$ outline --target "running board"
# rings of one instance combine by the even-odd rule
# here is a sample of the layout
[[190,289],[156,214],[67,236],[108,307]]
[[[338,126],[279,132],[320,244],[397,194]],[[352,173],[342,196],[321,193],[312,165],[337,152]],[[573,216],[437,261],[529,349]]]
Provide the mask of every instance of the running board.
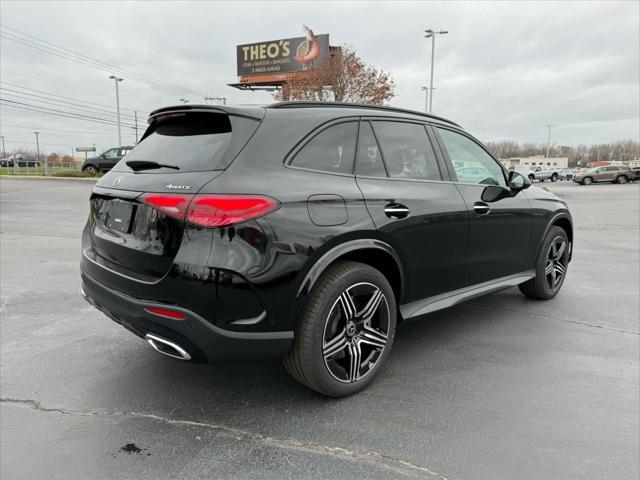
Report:
[[402,319],[406,319],[444,309],[474,298],[507,288],[519,285],[535,277],[535,270],[528,271],[503,277],[493,280],[466,287],[399,306]]

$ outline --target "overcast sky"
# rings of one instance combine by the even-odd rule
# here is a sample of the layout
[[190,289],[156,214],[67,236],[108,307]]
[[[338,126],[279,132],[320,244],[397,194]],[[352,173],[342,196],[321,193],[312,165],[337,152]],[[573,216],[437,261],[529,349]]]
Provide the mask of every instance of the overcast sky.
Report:
[[[436,38],[434,113],[453,119],[484,141],[508,139],[519,141],[546,142],[546,124],[553,124],[552,141],[562,145],[588,144],[640,137],[640,17],[639,2],[417,2],[169,2],[34,2],[5,0],[0,4],[2,25],[64,48],[158,80],[162,87],[126,78],[120,85],[121,107],[127,116],[136,108],[145,114],[158,107],[177,103],[181,97],[200,104],[204,95],[228,97],[233,104],[270,103],[270,94],[239,91],[226,85],[237,81],[235,45],[303,35],[302,24],[307,24],[317,33],[329,33],[331,45],[351,45],[365,62],[391,73],[396,84],[394,106],[424,110],[424,93],[419,88],[427,84],[431,41],[422,37],[425,28],[446,29],[450,33]],[[0,43],[2,98],[43,106],[39,98],[16,94],[20,87],[64,96],[106,111],[99,115],[115,119],[115,91],[108,73],[60,58],[3,37]],[[117,127],[1,107],[0,128],[8,150],[17,147],[34,148],[34,130],[39,130],[44,150],[70,153],[70,146],[96,146],[100,150],[117,144]],[[124,128],[123,144],[134,142],[133,130]],[[46,107],[69,112],[73,107],[48,103]]]

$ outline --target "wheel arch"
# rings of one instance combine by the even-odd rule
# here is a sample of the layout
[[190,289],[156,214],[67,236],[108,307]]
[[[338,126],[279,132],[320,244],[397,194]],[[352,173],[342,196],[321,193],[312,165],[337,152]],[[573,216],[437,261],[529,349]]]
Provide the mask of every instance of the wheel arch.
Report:
[[539,243],[538,248],[539,249],[547,235],[549,231],[553,226],[557,226],[563,229],[567,235],[571,248],[569,256],[569,261],[571,260],[573,252],[574,237],[573,232],[573,226],[571,218],[568,213],[563,212],[557,214],[553,216],[549,222]]
[[400,258],[396,251],[386,242],[376,239],[356,239],[342,243],[329,250],[316,260],[307,272],[298,289],[291,314],[294,325],[300,318],[309,295],[313,287],[326,269],[337,261],[346,260],[361,262],[379,270],[387,279],[391,285],[398,306],[403,298],[405,285],[404,272]]

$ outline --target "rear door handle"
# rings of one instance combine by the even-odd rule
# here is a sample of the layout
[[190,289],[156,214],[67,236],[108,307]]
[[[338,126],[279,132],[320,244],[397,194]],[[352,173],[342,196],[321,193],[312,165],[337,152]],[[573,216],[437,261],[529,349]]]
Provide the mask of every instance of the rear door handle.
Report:
[[483,202],[475,202],[473,206],[474,212],[479,215],[484,215],[488,214],[491,210],[491,208],[487,203]]
[[390,203],[385,206],[385,215],[390,218],[394,218],[398,219],[405,218],[410,214],[410,209],[404,205],[397,203]]

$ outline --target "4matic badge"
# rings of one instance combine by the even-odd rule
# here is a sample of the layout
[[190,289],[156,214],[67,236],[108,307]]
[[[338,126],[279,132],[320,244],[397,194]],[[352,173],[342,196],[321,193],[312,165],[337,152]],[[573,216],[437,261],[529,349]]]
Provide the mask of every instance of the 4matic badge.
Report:
[[175,185],[170,183],[165,186],[165,188],[169,189],[180,190],[191,190],[193,186],[189,185]]

